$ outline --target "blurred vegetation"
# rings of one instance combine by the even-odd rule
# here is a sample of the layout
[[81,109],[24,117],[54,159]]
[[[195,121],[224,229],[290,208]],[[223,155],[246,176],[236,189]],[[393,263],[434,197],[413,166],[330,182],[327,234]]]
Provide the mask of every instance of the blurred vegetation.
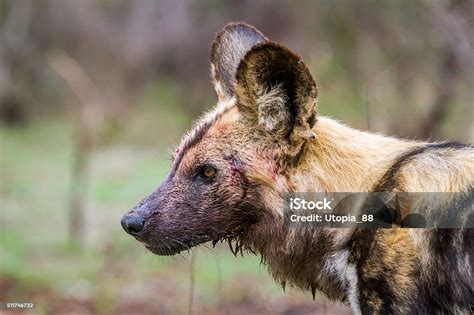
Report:
[[[275,41],[283,43],[301,55],[317,80],[320,96],[318,113],[329,115],[361,129],[420,139],[473,141],[474,137],[473,107],[474,61],[473,43],[474,3],[470,1],[246,1],[150,1],[0,0],[0,301],[25,299],[37,302],[40,313],[123,314],[188,313],[190,277],[190,260],[188,254],[172,258],[160,258],[149,254],[122,231],[119,222],[121,215],[156,187],[166,175],[170,162],[168,153],[195,117],[216,103],[209,77],[208,50],[214,34],[228,21],[243,20],[254,25]],[[198,248],[194,270],[194,312],[209,314],[347,312],[342,308],[320,299],[314,304],[309,295],[290,290],[286,294],[270,278],[256,256],[233,257],[224,245],[216,249]]]

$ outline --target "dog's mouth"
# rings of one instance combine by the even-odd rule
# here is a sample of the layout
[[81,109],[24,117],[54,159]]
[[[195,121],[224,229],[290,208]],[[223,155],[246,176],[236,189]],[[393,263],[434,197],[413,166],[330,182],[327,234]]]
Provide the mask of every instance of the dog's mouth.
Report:
[[192,248],[207,242],[214,242],[210,237],[206,235],[207,236],[197,236],[190,240],[180,240],[171,238],[167,238],[163,241],[155,242],[142,242],[147,250],[157,255],[164,256],[170,256],[178,254],[184,251],[190,250]]
[[162,256],[170,256],[178,254],[185,251],[188,251],[194,247],[205,244],[210,248],[211,244],[213,249],[218,243],[228,243],[231,252],[235,255],[239,253],[243,254],[243,250],[247,250],[253,253],[255,252],[249,246],[245,246],[243,240],[245,236],[255,222],[252,222],[253,224],[247,224],[239,226],[226,233],[211,233],[213,232],[197,235],[188,235],[179,238],[168,236],[145,238],[139,238],[135,237],[139,242],[143,244],[145,248],[154,254]]
[[239,253],[243,254],[243,249],[250,249],[243,246],[242,240],[243,230],[241,233],[229,235],[223,237],[211,238],[209,236],[203,237],[198,237],[192,240],[185,241],[181,241],[169,238],[167,242],[160,242],[156,244],[152,244],[141,242],[147,250],[157,255],[164,256],[172,256],[180,253],[184,251],[187,251],[194,247],[207,243],[214,248],[218,243],[228,243],[231,251],[235,256]]
[[177,247],[161,246],[155,246],[145,245],[145,248],[154,254],[161,256],[172,256],[178,254],[186,249],[175,248]]

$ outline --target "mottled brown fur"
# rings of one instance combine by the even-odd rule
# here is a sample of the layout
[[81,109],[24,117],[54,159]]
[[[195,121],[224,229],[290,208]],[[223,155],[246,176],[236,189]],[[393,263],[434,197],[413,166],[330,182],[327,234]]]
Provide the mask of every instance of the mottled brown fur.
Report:
[[[244,249],[260,255],[275,279],[283,285],[288,284],[312,292],[319,289],[332,299],[349,304],[355,313],[412,314],[438,313],[467,314],[473,310],[473,230],[402,229],[370,229],[288,228],[284,223],[282,209],[285,194],[289,192],[360,192],[383,191],[418,192],[471,192],[474,185],[474,150],[469,146],[450,143],[432,144],[396,139],[352,129],[332,119],[316,115],[317,89],[311,74],[300,58],[286,48],[270,41],[254,28],[242,23],[232,23],[217,35],[211,51],[211,68],[219,102],[213,111],[205,115],[183,139],[177,150],[171,171],[162,185],[127,215],[146,217],[142,231],[129,232],[157,254],[170,255],[208,241],[227,240],[236,244],[232,252]],[[202,169],[215,169],[215,175],[206,178]]]

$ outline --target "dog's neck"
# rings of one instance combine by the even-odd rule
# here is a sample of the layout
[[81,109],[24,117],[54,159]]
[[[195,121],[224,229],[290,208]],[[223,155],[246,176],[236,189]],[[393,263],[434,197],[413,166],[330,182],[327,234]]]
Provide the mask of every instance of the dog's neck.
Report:
[[262,209],[263,217],[247,234],[242,241],[244,245],[259,253],[277,281],[296,285],[305,290],[313,291],[316,289],[324,292],[328,297],[342,301],[347,300],[344,274],[347,262],[347,242],[353,231],[348,229],[298,228],[290,228],[284,224],[282,212],[284,194],[290,192],[365,192],[370,190],[397,156],[404,150],[417,144],[352,129],[328,118],[319,118],[314,130],[315,134],[299,164],[285,174],[285,178],[280,180],[282,184],[273,186],[285,191],[276,191],[269,188],[262,196],[266,208]]
[[370,190],[382,176],[384,171],[392,164],[395,158],[407,149],[418,144],[416,143],[361,131],[348,127],[330,118],[320,117],[314,128],[315,139],[311,140],[299,166],[288,171],[288,179],[294,191],[305,192],[365,192]]
[[244,248],[248,248],[260,255],[263,263],[268,266],[270,272],[276,281],[283,286],[294,286],[309,292],[322,291],[331,299],[342,301],[347,299],[344,279],[338,274],[333,265],[339,255],[344,255],[346,245],[341,238],[341,231],[313,228],[290,228],[284,224],[282,217],[269,215],[264,217],[248,231],[241,240]]

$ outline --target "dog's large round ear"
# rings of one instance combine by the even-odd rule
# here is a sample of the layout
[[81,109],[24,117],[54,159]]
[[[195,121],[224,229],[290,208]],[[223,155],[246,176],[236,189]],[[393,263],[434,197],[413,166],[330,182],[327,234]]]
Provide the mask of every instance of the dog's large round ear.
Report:
[[265,42],[252,47],[239,64],[236,74],[235,90],[238,108],[244,119],[248,121],[250,128],[258,128],[266,134],[272,141],[277,143],[291,155],[291,152],[300,152],[301,147],[305,140],[314,136],[312,129],[316,121],[316,111],[317,91],[316,84],[307,68],[297,55],[281,45],[271,42]]
[[236,23],[229,23],[216,35],[211,48],[211,69],[214,86],[220,101],[232,98],[234,94],[235,73],[240,62],[245,56],[248,51],[257,44],[268,40],[262,33],[252,26],[242,22]]

